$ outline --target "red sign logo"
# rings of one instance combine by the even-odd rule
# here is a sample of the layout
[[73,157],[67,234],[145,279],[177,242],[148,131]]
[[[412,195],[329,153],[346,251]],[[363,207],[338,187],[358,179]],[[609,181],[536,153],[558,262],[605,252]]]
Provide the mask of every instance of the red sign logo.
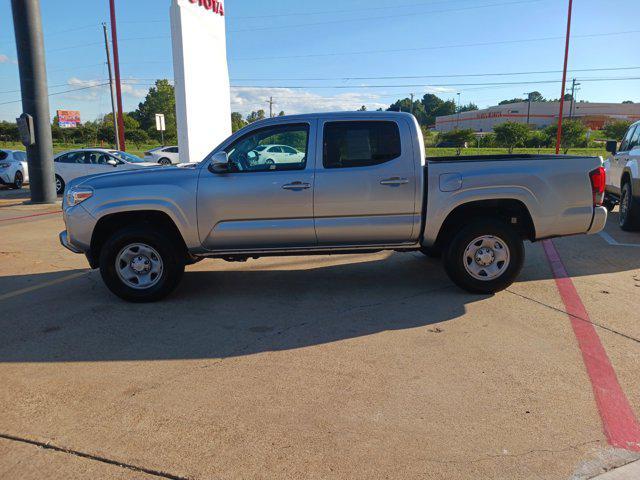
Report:
[[220,14],[218,15],[224,16],[224,11],[223,2],[218,0],[189,0],[193,4],[197,4],[201,7],[205,8],[207,10],[211,11],[215,14]]

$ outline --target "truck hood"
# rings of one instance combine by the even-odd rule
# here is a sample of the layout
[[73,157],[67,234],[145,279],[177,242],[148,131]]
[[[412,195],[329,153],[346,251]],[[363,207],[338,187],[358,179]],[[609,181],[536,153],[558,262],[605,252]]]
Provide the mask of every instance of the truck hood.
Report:
[[111,173],[105,173],[86,176],[75,179],[68,184],[67,188],[75,187],[80,185],[97,189],[130,186],[134,187],[137,186],[173,183],[190,176],[197,177],[199,173],[198,164],[194,164],[187,166],[158,166],[156,163],[149,166]]

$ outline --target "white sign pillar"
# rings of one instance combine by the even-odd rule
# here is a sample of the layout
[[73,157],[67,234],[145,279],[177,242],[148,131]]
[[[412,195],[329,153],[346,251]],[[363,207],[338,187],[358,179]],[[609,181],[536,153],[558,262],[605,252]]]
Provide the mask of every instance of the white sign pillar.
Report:
[[225,15],[223,2],[215,0],[172,0],[171,11],[171,22],[176,104],[176,116],[180,157],[181,162],[198,162],[205,158],[215,147],[231,134],[230,87],[226,51]]

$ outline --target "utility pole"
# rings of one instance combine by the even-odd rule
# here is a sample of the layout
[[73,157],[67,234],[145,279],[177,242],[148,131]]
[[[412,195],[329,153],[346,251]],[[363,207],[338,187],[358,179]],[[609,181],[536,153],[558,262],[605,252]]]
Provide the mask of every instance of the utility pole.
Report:
[[18,58],[23,114],[32,117],[26,122],[29,127],[30,140],[23,139],[26,147],[30,181],[30,194],[32,203],[55,203],[57,198],[54,177],[53,153],[47,79],[40,4],[40,0],[12,0],[11,3]]
[[528,100],[527,119],[527,126],[531,125],[530,124],[530,120],[531,104],[531,98],[532,94],[530,93],[525,93],[527,96]]
[[272,95],[267,101],[268,104],[269,102],[269,118],[273,118],[273,107],[274,103]]
[[111,33],[113,45],[113,54],[115,77],[118,114],[118,129],[120,148],[122,151],[126,151],[125,134],[123,116],[122,96],[119,60],[119,54],[117,36],[116,19],[115,4],[115,0],[109,0],[110,4]]
[[413,115],[414,105],[414,93],[411,93],[410,96],[411,103],[410,104],[410,111],[411,115]]
[[461,110],[461,93],[459,92],[457,93],[458,99],[457,114],[456,129],[459,129],[460,116]]
[[108,37],[107,28],[106,23],[102,23],[103,27],[105,43],[106,55],[108,68],[109,82],[111,95],[112,115],[113,126],[114,126],[116,150],[120,150],[120,142],[119,133],[117,112],[116,107],[116,99],[115,95],[113,79],[112,74],[112,68],[110,51]]
[[574,77],[572,84],[572,92],[571,96],[572,96],[571,100],[570,113],[570,119],[573,119],[574,112],[574,108],[576,95],[576,91],[580,88],[576,88],[582,84],[578,83]]
[[569,0],[568,10],[566,39],[564,63],[560,102],[556,144],[556,154],[560,153],[562,138],[562,128],[564,108],[564,99],[565,93],[567,72],[570,40],[572,9],[573,0]]

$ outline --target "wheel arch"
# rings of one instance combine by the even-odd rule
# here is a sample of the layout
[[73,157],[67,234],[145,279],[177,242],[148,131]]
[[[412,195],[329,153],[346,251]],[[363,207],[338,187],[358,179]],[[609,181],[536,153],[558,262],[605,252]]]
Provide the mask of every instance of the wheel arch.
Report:
[[91,239],[90,249],[87,255],[90,264],[92,268],[97,268],[101,249],[104,244],[111,234],[125,227],[133,225],[140,225],[151,226],[157,228],[165,234],[172,237],[183,251],[187,262],[190,258],[185,240],[176,224],[168,214],[159,210],[135,210],[137,211],[118,212],[106,215],[100,218],[94,227]]
[[506,198],[502,199],[481,200],[464,203],[454,208],[447,216],[440,228],[434,246],[441,249],[460,228],[476,218],[484,217],[497,219],[514,228],[524,240],[534,241],[536,237],[536,231],[534,222],[528,208],[521,200]]

